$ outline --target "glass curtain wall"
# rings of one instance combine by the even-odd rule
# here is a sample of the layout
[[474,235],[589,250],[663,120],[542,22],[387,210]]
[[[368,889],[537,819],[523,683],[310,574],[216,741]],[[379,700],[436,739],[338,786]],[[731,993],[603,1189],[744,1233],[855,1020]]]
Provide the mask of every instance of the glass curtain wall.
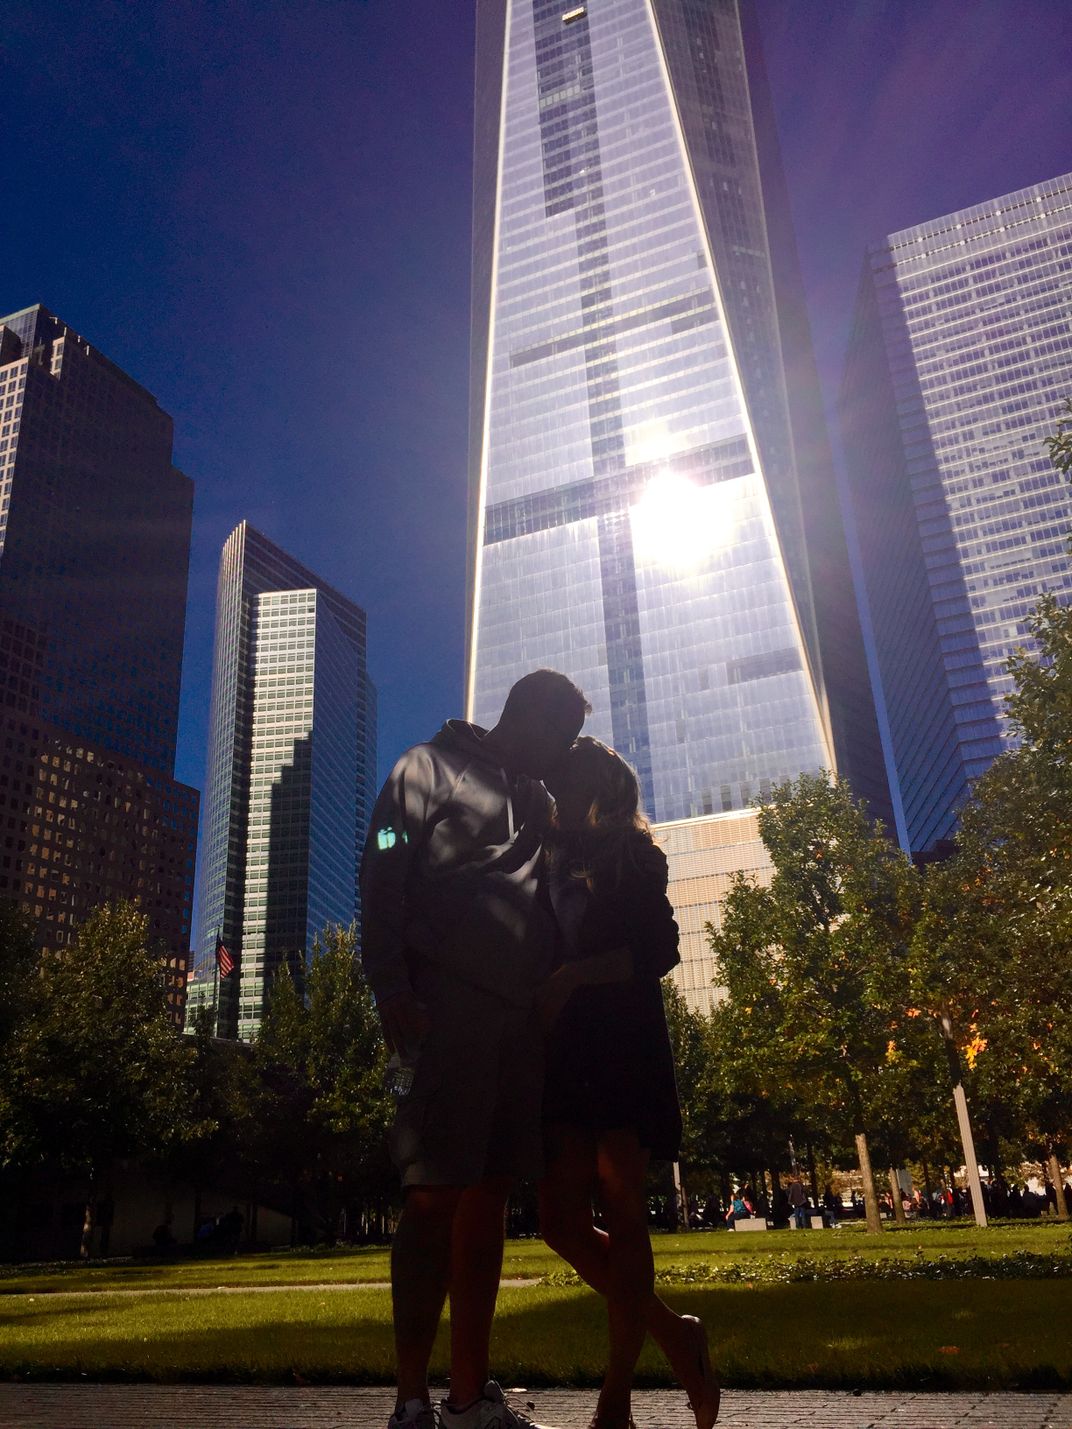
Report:
[[[832,765],[816,683],[807,573],[800,560],[799,506],[784,442],[759,443],[745,396],[742,367],[728,323],[718,262],[690,163],[663,30],[688,21],[689,6],[606,0],[571,8],[544,0],[511,0],[502,16],[484,16],[477,91],[486,83],[501,103],[497,194],[477,194],[477,205],[494,202],[494,224],[476,223],[476,241],[491,244],[486,336],[474,332],[474,378],[485,384],[476,479],[470,706],[477,721],[493,721],[514,678],[539,664],[563,668],[584,688],[596,711],[588,728],[620,749],[639,771],[648,812],[662,822],[745,809],[782,778]],[[478,132],[477,185],[488,173],[487,134]],[[481,79],[494,59],[498,25],[500,75]],[[744,190],[725,202],[752,204],[757,195]]]

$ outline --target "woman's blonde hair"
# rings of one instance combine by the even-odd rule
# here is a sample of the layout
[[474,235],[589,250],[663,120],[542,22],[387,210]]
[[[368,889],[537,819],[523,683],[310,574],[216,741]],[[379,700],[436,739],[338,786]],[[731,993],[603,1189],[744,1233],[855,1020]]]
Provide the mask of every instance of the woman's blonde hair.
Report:
[[593,795],[585,820],[585,828],[609,833],[613,829],[648,830],[648,822],[640,810],[640,795],[639,780],[633,768],[613,749],[591,736],[579,736],[565,758],[570,766],[580,766],[585,783],[591,786]]
[[575,876],[601,882],[607,873],[614,882],[624,874],[627,851],[637,833],[651,840],[649,824],[640,807],[640,788],[636,771],[616,751],[591,736],[580,736],[566,755],[569,766],[580,765],[579,777],[593,791],[582,829],[574,833],[559,828],[553,816],[550,843],[552,857],[570,856],[579,861]]

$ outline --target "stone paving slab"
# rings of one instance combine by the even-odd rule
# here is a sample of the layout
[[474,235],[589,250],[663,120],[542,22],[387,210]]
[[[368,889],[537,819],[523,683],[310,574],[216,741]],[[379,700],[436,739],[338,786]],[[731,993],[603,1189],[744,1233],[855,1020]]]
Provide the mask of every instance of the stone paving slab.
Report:
[[[391,1391],[381,1388],[298,1388],[230,1386],[68,1385],[0,1384],[0,1426],[10,1429],[218,1429],[384,1429],[393,1404]],[[1072,1395],[996,1393],[912,1394],[805,1391],[785,1392],[728,1392],[719,1421],[720,1429],[926,1429],[1072,1429]],[[513,1389],[508,1397],[544,1422],[560,1429],[586,1429],[596,1398],[594,1391],[549,1390],[529,1392]],[[693,1429],[692,1417],[680,1392],[640,1391],[633,1398],[637,1429]]]

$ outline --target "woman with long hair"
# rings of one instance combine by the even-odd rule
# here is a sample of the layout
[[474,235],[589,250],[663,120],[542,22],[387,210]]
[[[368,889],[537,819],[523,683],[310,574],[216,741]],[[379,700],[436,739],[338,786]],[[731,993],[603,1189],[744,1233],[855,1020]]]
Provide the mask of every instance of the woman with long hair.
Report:
[[[682,1123],[659,979],[678,963],[678,931],[667,896],[667,863],[639,809],[639,786],[635,772],[616,752],[593,738],[581,737],[546,783],[557,803],[548,847],[548,888],[560,931],[561,963],[540,993],[540,1006],[548,1032],[544,1114],[549,1164],[540,1191],[543,1238],[607,1301],[611,1350],[592,1429],[629,1429],[632,1381],[646,1333],[652,1333],[686,1390],[699,1429],[710,1429],[718,1415],[719,1389],[710,1361],[704,1327],[696,1317],[676,1315],[654,1292],[654,1265],[647,1225],[646,1176],[650,1159],[677,1160]],[[593,1222],[594,1201],[605,1229]]]

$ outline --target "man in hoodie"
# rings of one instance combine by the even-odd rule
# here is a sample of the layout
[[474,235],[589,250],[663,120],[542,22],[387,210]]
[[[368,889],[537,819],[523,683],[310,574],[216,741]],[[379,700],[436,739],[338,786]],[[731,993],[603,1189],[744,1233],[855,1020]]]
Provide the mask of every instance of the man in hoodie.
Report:
[[533,1008],[534,993],[550,972],[553,949],[552,917],[537,896],[542,874],[542,844],[552,803],[540,780],[563,759],[591,710],[583,695],[563,674],[539,669],[515,683],[493,730],[450,720],[431,741],[409,750],[396,765],[376,802],[362,864],[362,959],[390,1047],[411,1071],[412,1083],[398,1100],[390,1147],[404,1184],[404,1207],[392,1246],[392,1282],[399,1396],[388,1429],[435,1429],[427,1381],[428,1363],[446,1295],[451,1301],[451,1396],[440,1405],[440,1422],[452,1429],[524,1429],[533,1422],[507,1405],[498,1386],[488,1378],[490,1334],[502,1265],[505,1203],[513,1181],[542,1172],[542,1042]]

